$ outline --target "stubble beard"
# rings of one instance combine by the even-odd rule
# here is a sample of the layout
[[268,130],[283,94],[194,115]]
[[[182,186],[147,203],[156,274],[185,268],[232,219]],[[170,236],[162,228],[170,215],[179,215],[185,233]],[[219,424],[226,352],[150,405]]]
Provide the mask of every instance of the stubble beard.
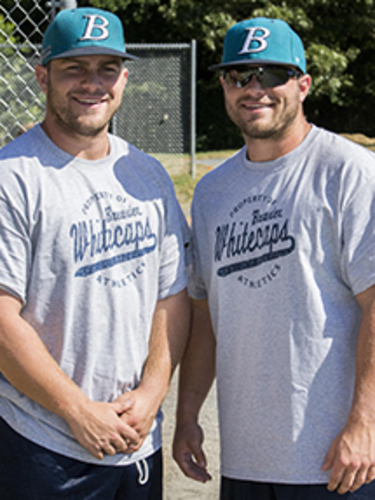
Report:
[[109,123],[116,112],[120,104],[116,108],[108,117],[105,117],[101,123],[93,124],[85,123],[79,121],[79,116],[77,116],[69,110],[67,106],[59,106],[56,102],[53,90],[49,89],[47,97],[49,109],[57,125],[62,132],[72,137],[86,137],[93,138],[99,135],[108,127]]
[[240,114],[236,112],[236,109],[232,107],[226,101],[226,109],[229,117],[239,128],[245,138],[252,139],[269,139],[280,140],[286,136],[289,130],[296,121],[299,111],[299,103],[297,100],[293,100],[288,106],[284,108],[284,113],[277,116],[271,121],[264,123],[262,119],[256,117],[246,121],[241,118]]
[[60,129],[72,137],[77,137],[77,136],[94,138],[101,134],[101,133],[108,125],[109,121],[98,126],[92,126],[85,124],[80,123],[78,120],[72,117],[68,117],[62,118],[58,113],[54,113],[55,119]]

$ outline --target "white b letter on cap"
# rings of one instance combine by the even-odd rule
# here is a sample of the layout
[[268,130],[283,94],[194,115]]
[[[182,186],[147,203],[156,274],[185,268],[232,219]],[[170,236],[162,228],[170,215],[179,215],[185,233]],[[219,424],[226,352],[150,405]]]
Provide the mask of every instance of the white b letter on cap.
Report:
[[[83,17],[88,18],[87,25],[83,36],[78,40],[103,40],[108,38],[109,34],[106,28],[109,24],[108,20],[104,17],[97,15],[86,15]],[[101,34],[97,36],[92,35],[94,28],[100,30]],[[102,22],[102,24],[96,24],[96,19],[100,19]]]
[[[241,51],[237,53],[240,55],[250,53],[260,52],[266,49],[268,45],[265,39],[270,36],[270,32],[267,28],[261,27],[253,27],[249,28],[245,28],[248,32],[247,36]],[[254,48],[250,48],[251,42],[256,41],[260,45]],[[255,31],[261,31],[264,33],[260,36],[255,36]]]

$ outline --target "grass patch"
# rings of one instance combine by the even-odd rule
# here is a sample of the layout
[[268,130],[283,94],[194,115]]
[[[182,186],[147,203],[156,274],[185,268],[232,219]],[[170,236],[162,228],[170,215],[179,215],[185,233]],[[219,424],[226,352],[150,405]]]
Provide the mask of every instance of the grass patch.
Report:
[[218,159],[216,158],[221,158],[225,159],[228,158],[234,154],[237,150],[219,150],[221,151],[200,152],[196,153],[196,156],[197,160],[211,159],[213,158]]
[[342,136],[354,142],[371,150],[375,150],[375,138],[370,138],[363,134],[358,133],[356,134],[349,134],[343,133]]
[[196,173],[195,178],[192,177],[190,172],[185,171],[180,173],[170,174],[176,191],[176,195],[183,210],[186,216],[188,217],[190,213],[190,206],[193,196],[196,184],[205,174],[211,170],[211,167],[197,163],[196,166]]
[[193,180],[191,173],[191,159],[189,154],[153,154],[161,163],[168,172],[174,184],[177,198],[187,218],[190,213],[190,206],[196,184],[204,175],[213,168],[209,165],[205,165],[203,160],[212,159],[223,159],[223,161],[235,153],[235,150],[223,150],[219,151],[201,152],[196,153],[195,177]]

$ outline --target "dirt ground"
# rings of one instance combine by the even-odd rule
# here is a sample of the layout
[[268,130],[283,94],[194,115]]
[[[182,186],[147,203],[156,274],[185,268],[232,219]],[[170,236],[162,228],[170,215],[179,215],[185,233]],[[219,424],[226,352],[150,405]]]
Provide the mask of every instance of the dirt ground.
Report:
[[[164,500],[218,500],[219,496],[220,469],[219,460],[219,442],[216,397],[216,386],[214,385],[209,394],[202,409],[200,417],[200,423],[203,428],[205,436],[204,449],[208,463],[208,469],[212,477],[210,482],[202,484],[185,477],[172,457],[172,445],[175,423],[175,416],[177,397],[178,371],[176,371],[172,381],[170,391],[163,405],[164,420],[163,425],[163,449],[164,471]],[[225,160],[225,154],[223,158],[213,158],[197,161],[197,175],[200,177]],[[188,171],[185,163],[176,162],[172,165],[165,165],[170,175]],[[191,198],[182,199],[178,198],[187,219],[189,220]]]
[[213,387],[202,409],[200,422],[204,430],[205,436],[204,448],[208,462],[208,469],[213,478],[209,483],[202,484],[185,477],[177,465],[172,458],[172,443],[174,430],[177,388],[177,374],[174,375],[170,391],[163,405],[164,417],[163,429],[164,471],[164,500],[218,500],[219,496],[219,442],[217,416],[216,395],[215,387]]

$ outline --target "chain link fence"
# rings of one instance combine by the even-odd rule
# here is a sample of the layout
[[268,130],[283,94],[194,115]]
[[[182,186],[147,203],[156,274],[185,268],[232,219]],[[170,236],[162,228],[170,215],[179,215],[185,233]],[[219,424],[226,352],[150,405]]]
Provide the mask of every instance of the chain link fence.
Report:
[[[195,66],[196,50],[194,41],[190,44],[167,45],[127,44],[129,52],[141,58],[137,61],[126,61],[126,65],[129,70],[129,78],[122,104],[111,125],[111,131],[153,156],[158,157],[171,174],[183,171],[190,171],[194,176],[195,164]],[[0,7],[0,148],[25,130],[43,118],[45,103],[44,95],[37,84],[34,74],[34,69],[39,60],[43,33],[57,12],[57,5],[69,8],[74,6],[75,2],[70,0],[59,2],[53,1],[48,3],[35,0],[2,0]]]
[[3,1],[0,6],[0,147],[10,141],[31,124],[38,121],[42,118],[44,106],[44,97],[39,88],[34,76],[34,68],[39,56],[39,48],[43,33],[52,18],[48,12],[44,10],[38,2],[28,2],[27,6],[19,2],[9,2]]
[[[181,44],[143,45],[127,44],[129,52],[139,57],[139,61],[126,61],[126,65],[129,70],[128,84],[125,90],[123,101],[113,122],[113,132],[120,136],[125,138],[131,143],[149,153],[158,157],[171,173],[180,168],[182,163],[186,162],[186,155],[191,154],[192,122],[191,106],[192,100],[191,60],[192,48],[191,44]],[[179,156],[185,152],[185,158]]]

